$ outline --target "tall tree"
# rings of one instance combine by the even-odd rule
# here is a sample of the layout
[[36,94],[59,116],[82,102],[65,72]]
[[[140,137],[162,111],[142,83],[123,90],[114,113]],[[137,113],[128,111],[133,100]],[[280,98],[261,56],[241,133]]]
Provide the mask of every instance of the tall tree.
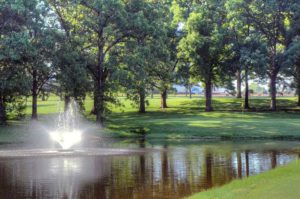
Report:
[[155,42],[156,47],[152,51],[156,60],[155,61],[155,67],[151,68],[150,74],[152,81],[152,85],[157,88],[160,92],[161,101],[160,106],[162,109],[168,108],[167,101],[167,95],[172,83],[174,83],[176,79],[176,69],[179,61],[176,55],[176,47],[178,38],[176,38],[176,32],[173,28],[173,30],[168,30],[167,36],[161,39],[159,42]]
[[85,47],[85,51],[89,53],[91,57],[94,61],[88,64],[88,69],[94,81],[94,111],[96,115],[96,123],[104,125],[105,111],[108,102],[111,98],[110,91],[110,82],[113,77],[114,72],[117,71],[118,65],[113,57],[117,56],[115,52],[119,46],[130,38],[143,31],[147,20],[147,17],[142,9],[146,2],[137,0],[129,1],[120,1],[122,0],[110,1],[99,0],[85,1],[78,0],[76,1],[64,1],[65,6],[63,7],[64,18],[68,21],[73,32],[84,38],[86,42]]
[[54,37],[53,33],[55,32],[53,25],[49,19],[50,13],[50,9],[48,5],[45,1],[39,0],[33,0],[31,1],[24,1],[19,4],[26,8],[23,12],[24,12],[24,27],[28,33],[27,37],[23,38],[27,40],[27,47],[28,52],[26,60],[23,64],[31,76],[32,86],[31,85],[32,105],[32,119],[37,119],[37,99],[39,94],[42,89],[43,85],[51,78],[54,72],[53,68],[51,64],[51,59],[55,45]]
[[249,100],[249,77],[251,73],[255,73],[257,77],[265,75],[264,74],[265,68],[265,66],[267,62],[267,51],[266,46],[257,36],[253,35],[248,37],[243,41],[243,45],[241,47],[240,52],[239,63],[243,64],[244,75],[245,81],[245,88],[244,109],[250,109]]
[[26,23],[25,17],[27,12],[30,8],[31,4],[20,0],[11,2],[9,1],[1,1],[0,4],[0,124],[5,124],[7,117],[7,104],[15,100],[17,96],[23,95],[27,95],[29,91],[29,78],[27,74],[24,66],[27,62],[32,52],[32,50],[28,41],[29,36],[28,32],[25,27]]
[[[72,43],[70,43],[68,39],[66,39],[59,44],[61,44],[59,49],[57,49],[55,58],[53,64],[57,68],[56,73],[56,81],[58,84],[58,90],[60,94],[64,96],[65,106],[66,111],[72,97],[79,104],[81,108],[84,108],[84,100],[87,92],[92,90],[90,85],[92,82],[89,77],[86,69],[87,61],[85,56],[81,54],[80,48]],[[65,38],[63,35],[61,39]]]
[[31,42],[32,40],[32,45],[34,49],[34,53],[32,59],[26,64],[32,80],[31,92],[32,98],[32,113],[31,118],[34,120],[38,119],[37,108],[37,103],[38,97],[43,87],[47,82],[50,78],[54,77],[55,69],[52,63],[53,51],[55,42],[53,37],[51,33],[42,29],[39,30],[35,29],[30,37]]
[[225,7],[227,11],[227,22],[228,30],[230,33],[230,42],[232,46],[231,50],[232,50],[230,62],[236,72],[237,78],[237,97],[240,97],[241,93],[241,89],[242,77],[243,76],[245,87],[243,109],[250,109],[249,100],[249,78],[250,74],[255,73],[260,76],[265,70],[264,66],[267,64],[266,57],[266,46],[265,42],[263,38],[254,28],[249,22],[249,17],[242,15],[242,11],[239,7],[236,0],[231,0],[226,2]]
[[284,64],[288,66],[284,69],[284,73],[288,75],[293,77],[294,81],[294,86],[296,89],[296,93],[298,96],[297,105],[300,106],[300,36],[296,36],[293,40],[293,42],[289,45],[288,49],[285,54],[285,56],[286,60]]
[[190,61],[192,65],[191,69],[191,73],[203,83],[205,87],[205,97],[206,101],[205,108],[206,111],[212,111],[212,85],[218,81],[218,77],[223,70],[222,65],[226,58],[225,52],[228,47],[226,49],[226,30],[223,25],[225,24],[224,1],[206,1],[204,3],[199,4],[195,10],[191,13],[185,26],[186,32],[186,36],[181,41],[179,47],[181,51],[179,55]]
[[65,106],[66,111],[72,98],[75,99],[82,109],[84,107],[84,101],[86,93],[91,90],[91,86],[89,86],[91,82],[88,75],[87,66],[89,62],[89,56],[84,51],[84,39],[82,39],[77,35],[73,33],[70,22],[66,19],[65,14],[63,8],[64,4],[60,2],[53,0],[49,0],[50,4],[55,14],[55,18],[59,23],[57,38],[57,46],[54,58],[53,64],[56,69],[56,79],[58,84],[56,87],[57,92],[64,96]]
[[300,7],[299,3],[294,3],[291,9],[292,12],[289,23],[291,24],[291,28],[288,31],[288,38],[287,40],[288,46],[287,50],[284,55],[285,61],[284,65],[285,63],[284,73],[288,75],[288,76],[292,76],[294,80],[294,84],[296,89],[296,93],[298,97],[297,105],[300,106],[300,52],[300,13],[299,11]]
[[127,55],[122,57],[124,68],[126,72],[126,77],[125,81],[120,84],[125,85],[127,97],[129,98],[138,104],[140,113],[146,113],[146,102],[147,91],[151,90],[156,84],[155,78],[156,74],[153,77],[153,71],[157,69],[157,66],[161,64],[161,53],[157,53],[159,47],[164,48],[164,42],[161,41],[161,38],[165,38],[166,32],[164,27],[165,19],[163,13],[166,8],[163,2],[149,1],[146,5],[145,3],[143,10],[146,15],[147,12],[148,20],[144,22],[144,30],[140,32],[135,33],[135,36],[131,38],[127,41],[119,54],[125,54]]
[[144,39],[134,40],[127,43],[125,51],[129,54],[129,56],[124,57],[124,61],[125,65],[124,69],[126,72],[126,78],[123,85],[125,86],[127,97],[137,103],[138,107],[138,113],[146,113],[146,100],[147,90],[150,89],[150,84],[149,71],[152,65],[151,59],[149,59],[151,56],[149,48],[149,40],[142,38]]
[[286,33],[289,28],[289,23],[287,23],[291,14],[291,6],[293,5],[293,1],[275,0],[266,1],[262,0],[250,0],[248,1],[236,1],[240,9],[242,9],[242,15],[248,19],[249,19],[248,23],[252,25],[255,29],[258,32],[262,35],[268,44],[269,66],[267,70],[267,73],[270,79],[270,89],[271,99],[270,110],[276,110],[276,82],[277,76],[283,66],[281,57],[284,52],[287,43],[286,39],[287,37]]
[[153,48],[152,52],[155,59],[155,65],[151,69],[150,75],[152,76],[152,85],[157,88],[160,92],[161,98],[161,103],[160,107],[164,109],[164,108],[168,108],[167,101],[167,97],[168,91],[173,83],[175,83],[176,79],[176,70],[179,61],[177,57],[177,46],[182,36],[180,32],[177,28],[178,27],[176,23],[173,23],[174,16],[170,9],[171,3],[167,1],[163,1],[160,11],[160,13],[164,16],[159,19],[160,28],[161,32],[159,37],[152,43],[157,47]]

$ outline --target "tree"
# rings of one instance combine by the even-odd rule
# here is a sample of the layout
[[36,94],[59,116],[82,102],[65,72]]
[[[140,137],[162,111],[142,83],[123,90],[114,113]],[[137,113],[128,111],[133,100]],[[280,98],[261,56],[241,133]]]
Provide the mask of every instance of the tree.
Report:
[[124,81],[127,97],[133,101],[138,104],[138,113],[146,113],[146,100],[147,90],[149,89],[150,85],[149,71],[151,60],[149,60],[150,55],[148,45],[151,45],[144,39],[137,41],[133,40],[132,42],[127,42],[126,49],[125,51],[131,55],[125,57],[125,70],[127,74],[127,78]]
[[284,55],[285,62],[284,63],[285,67],[283,72],[289,76],[292,76],[294,80],[294,84],[296,89],[296,93],[298,96],[298,100],[297,105],[300,106],[300,24],[299,26],[300,20],[300,13],[299,11],[300,5],[296,3],[295,2],[291,8],[292,12],[293,10],[291,17],[290,24],[291,22],[291,27],[288,32],[288,40],[287,38],[288,47]]
[[171,86],[171,84],[175,82],[176,74],[176,68],[179,61],[176,54],[176,48],[178,39],[176,35],[176,30],[172,29],[167,29],[167,33],[165,37],[161,38],[161,40],[154,43],[156,47],[152,51],[156,60],[155,61],[155,67],[151,68],[150,74],[152,81],[152,85],[157,88],[160,92],[161,98],[161,103],[160,107],[164,109],[168,108],[167,103],[167,93]]
[[28,59],[28,55],[32,54],[31,53],[31,49],[27,47],[30,46],[28,42],[29,35],[25,28],[24,29],[26,22],[25,18],[27,10],[30,8],[30,3],[26,4],[22,1],[13,1],[15,2],[2,1],[0,4],[0,124],[5,124],[7,117],[7,107],[8,103],[15,101],[19,96],[23,95],[27,95],[29,91],[29,79],[24,66]]
[[137,103],[139,107],[139,113],[146,113],[146,102],[147,91],[151,90],[156,84],[155,79],[156,77],[153,73],[157,66],[162,63],[160,59],[161,59],[161,53],[157,53],[159,48],[164,48],[164,42],[160,40],[165,37],[166,31],[164,27],[165,19],[163,13],[166,8],[163,2],[153,2],[149,2],[144,5],[143,12],[148,16],[147,21],[144,21],[144,31],[136,32],[134,36],[129,39],[124,45],[124,47],[119,47],[118,55],[119,54],[127,55],[121,57],[122,63],[125,65],[120,67],[125,71],[126,77],[120,84],[125,86],[127,97]]
[[300,36],[296,36],[293,41],[289,46],[285,54],[286,59],[285,64],[286,65],[288,66],[284,72],[284,73],[293,77],[297,95],[298,95],[298,98],[297,105],[300,106]]
[[240,9],[242,9],[242,14],[245,18],[249,19],[248,23],[255,28],[256,31],[261,34],[268,45],[268,55],[269,59],[268,62],[269,66],[267,70],[267,73],[270,79],[270,87],[271,99],[270,110],[276,110],[276,82],[277,76],[283,66],[281,57],[286,47],[287,41],[287,37],[286,33],[289,28],[289,24],[288,22],[291,15],[291,6],[293,5],[293,1],[275,0],[266,1],[262,0],[251,0],[247,1],[236,1]]
[[250,109],[249,100],[249,77],[251,72],[255,72],[257,76],[258,75],[263,75],[266,63],[267,63],[267,52],[266,45],[258,38],[260,37],[253,35],[248,37],[244,39],[243,45],[240,50],[240,55],[239,62],[244,65],[245,86],[245,90],[244,109]]
[[226,56],[225,54],[228,47],[226,47],[226,30],[223,26],[225,19],[224,6],[222,1],[206,1],[206,3],[201,4],[191,13],[185,26],[186,36],[181,40],[179,45],[180,51],[179,56],[183,57],[191,62],[191,74],[199,79],[205,86],[206,111],[212,111],[212,84],[217,82],[221,72],[225,70],[222,69],[222,64],[225,60]]
[[[132,41],[127,43],[127,48],[126,53],[130,52],[130,55],[125,57],[126,63],[126,67],[129,72],[129,78],[127,84],[127,93],[129,97],[135,101],[139,101],[139,112],[145,112],[145,97],[147,90],[151,90],[152,87],[156,87],[157,89],[161,91],[161,108],[167,108],[167,104],[166,100],[167,96],[167,91],[174,80],[175,76],[175,69],[177,62],[174,63],[173,57],[171,58],[170,50],[166,44],[169,44],[170,42],[167,37],[162,35],[166,34],[165,29],[161,28],[160,32],[150,33]],[[157,28],[154,27],[154,29],[158,29],[158,27],[164,27],[159,19],[156,23]],[[171,53],[174,55],[174,52]]]
[[114,57],[119,56],[115,53],[121,45],[121,44],[143,31],[147,22],[147,17],[144,13],[143,9],[146,2],[134,0],[135,1],[123,1],[119,0],[113,1],[96,0],[90,1],[78,1],[64,1],[61,7],[63,11],[63,16],[70,25],[71,30],[78,36],[84,37],[85,41],[85,50],[90,56],[93,61],[88,64],[88,70],[94,81],[94,111],[96,115],[96,122],[102,125],[104,124],[105,112],[108,102],[112,100],[112,95],[110,95],[110,86],[113,80],[114,73],[119,68]]
[[[85,60],[85,56],[81,54],[80,49],[72,43],[67,40],[61,41],[61,47],[57,50],[55,60],[53,64],[57,67],[56,80],[58,84],[58,89],[61,94],[64,95],[65,106],[65,110],[67,109],[72,97],[79,104],[82,109],[84,108],[84,101],[87,91],[91,90],[91,86],[89,86],[91,82],[89,77],[87,73],[86,67],[87,61]],[[62,39],[66,37],[63,36]]]
[[171,87],[171,86],[176,80],[176,69],[178,65],[179,60],[177,57],[177,46],[182,36],[180,32],[177,28],[177,24],[173,23],[173,15],[170,8],[171,4],[170,1],[162,1],[161,7],[159,11],[162,16],[160,17],[158,22],[160,31],[160,35],[153,42],[152,49],[152,53],[154,57],[154,65],[151,69],[150,74],[152,81],[152,86],[156,88],[160,91],[161,98],[161,102],[160,107],[164,109],[164,108],[168,108],[167,101],[167,97],[168,91]]
[[241,93],[241,87],[242,79],[244,79],[245,87],[245,96],[243,106],[244,109],[250,109],[249,100],[249,76],[254,73],[256,76],[263,77],[265,73],[266,69],[267,61],[266,43],[264,37],[259,33],[257,31],[249,21],[250,21],[249,15],[244,15],[240,3],[245,1],[234,0],[226,1],[227,18],[228,20],[227,25],[229,29],[230,33],[230,41],[232,45],[232,59],[230,60],[236,72],[237,78],[238,98]]
[[51,60],[52,54],[55,44],[53,32],[55,32],[49,19],[49,9],[48,5],[45,1],[39,0],[33,0],[27,2],[17,1],[20,9],[22,9],[22,16],[24,20],[23,26],[25,34],[26,33],[22,39],[27,43],[23,45],[26,50],[26,56],[22,64],[27,70],[31,77],[32,113],[32,119],[37,119],[37,99],[39,94],[42,89],[43,85],[51,78],[54,72],[51,64]]
[[126,90],[126,96],[138,105],[138,113],[146,113],[146,102],[147,90],[151,90],[151,79],[149,73],[153,64],[153,57],[151,51],[152,40],[151,36],[144,35],[137,39],[133,39],[126,43],[124,47],[123,54],[124,52],[128,53],[128,56],[123,57],[124,68],[122,69],[125,71],[126,77],[123,81],[123,84]]
[[54,42],[53,38],[49,32],[40,32],[36,29],[30,38],[33,42],[33,48],[35,48],[35,52],[32,55],[32,60],[26,64],[29,72],[31,74],[32,84],[31,88],[32,100],[32,114],[31,118],[34,120],[38,119],[37,108],[37,100],[39,95],[42,90],[43,86],[47,83],[47,81],[53,77],[55,72],[54,68],[52,64],[52,54],[54,47],[55,42]]
[[90,81],[90,77],[88,76],[87,65],[89,62],[89,58],[84,51],[84,41],[72,32],[71,25],[65,18],[61,3],[51,0],[50,4],[55,13],[55,18],[59,23],[60,25],[58,29],[60,30],[57,34],[57,46],[53,60],[53,66],[56,67],[56,83],[59,83],[56,87],[57,92],[64,96],[65,106],[65,112],[72,98],[79,104],[82,109],[85,107],[83,102],[88,91],[91,91]]

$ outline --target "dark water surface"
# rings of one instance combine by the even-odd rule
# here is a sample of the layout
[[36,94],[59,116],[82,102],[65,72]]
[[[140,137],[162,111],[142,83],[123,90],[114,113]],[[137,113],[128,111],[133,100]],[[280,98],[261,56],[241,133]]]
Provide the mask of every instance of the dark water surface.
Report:
[[177,142],[127,142],[104,142],[100,145],[103,147],[140,148],[161,149],[142,154],[135,154],[127,156],[85,157],[36,157],[0,159],[0,199],[31,198],[42,199],[46,198],[87,199],[103,199],[107,198],[118,199],[128,199],[168,198],[173,199],[186,197],[194,193],[214,187],[223,185],[237,178],[242,178],[269,170],[277,166],[286,164],[297,158],[300,146],[300,142],[290,141],[214,142],[187,141]]

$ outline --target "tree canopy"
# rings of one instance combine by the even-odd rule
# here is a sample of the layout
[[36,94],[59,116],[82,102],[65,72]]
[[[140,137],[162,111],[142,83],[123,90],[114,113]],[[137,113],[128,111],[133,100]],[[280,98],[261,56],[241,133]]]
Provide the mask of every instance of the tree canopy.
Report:
[[[300,97],[300,63],[299,54],[300,20],[299,1],[265,0],[164,0],[160,1],[152,0],[34,0],[17,0],[13,1],[5,0],[0,2],[0,122],[5,123],[7,116],[7,105],[24,98],[32,97],[32,119],[38,119],[37,102],[40,93],[49,92],[57,94],[65,101],[66,107],[72,97],[82,105],[87,95],[92,96],[94,103],[91,113],[96,115],[97,124],[104,125],[110,103],[118,103],[118,94],[123,93],[137,105],[139,113],[145,113],[149,93],[155,90],[161,95],[161,108],[168,108],[167,96],[174,83],[178,83],[191,90],[191,85],[201,83],[204,88],[206,111],[213,111],[212,94],[215,87],[222,86],[240,98],[245,97],[244,109],[249,109],[249,79],[254,77],[260,80],[269,81],[269,92],[271,97],[270,110],[276,110],[276,98],[278,83],[281,76],[292,77],[294,87]],[[243,96],[241,86],[244,82],[245,90]],[[236,87],[232,86],[236,79]]]

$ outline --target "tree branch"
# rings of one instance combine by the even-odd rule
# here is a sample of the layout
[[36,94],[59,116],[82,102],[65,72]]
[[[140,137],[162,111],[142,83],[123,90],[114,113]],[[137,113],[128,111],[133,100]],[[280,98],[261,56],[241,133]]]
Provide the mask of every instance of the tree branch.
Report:
[[127,33],[119,37],[110,43],[107,48],[106,48],[104,52],[104,56],[116,45],[119,43],[121,43],[125,41],[123,40],[133,35],[129,33]]

